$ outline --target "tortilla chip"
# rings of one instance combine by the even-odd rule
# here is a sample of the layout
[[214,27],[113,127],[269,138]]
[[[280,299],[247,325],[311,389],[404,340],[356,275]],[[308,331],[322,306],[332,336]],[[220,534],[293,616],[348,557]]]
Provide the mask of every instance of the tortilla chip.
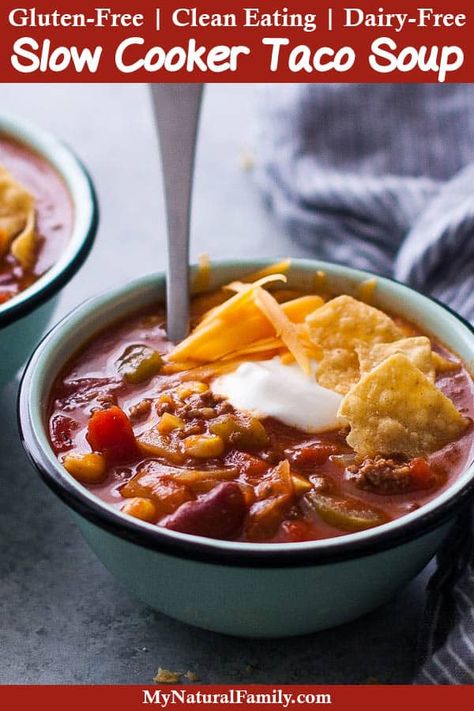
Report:
[[435,371],[432,358],[431,343],[427,337],[415,337],[400,340],[390,343],[384,343],[376,344],[369,349],[365,346],[358,346],[356,349],[358,355],[361,373],[369,372],[382,362],[387,358],[396,353],[402,353],[433,382],[435,378]]
[[453,403],[403,354],[396,353],[385,360],[373,370],[365,375],[348,393],[341,404],[338,415],[346,420],[352,428],[346,441],[360,456],[391,455],[399,454],[409,457],[424,456],[438,450],[461,435],[470,422],[456,410]]
[[362,344],[372,345],[376,343],[388,343],[402,338],[403,334],[391,318],[381,311],[347,295],[342,295],[331,300],[308,316],[305,320],[309,327],[312,340],[325,350],[342,349],[353,350],[358,346]]
[[325,351],[323,359],[318,364],[316,374],[316,379],[321,386],[344,395],[348,393],[351,387],[358,382],[360,375],[359,363],[357,355],[354,351],[346,349],[334,349],[329,351]]

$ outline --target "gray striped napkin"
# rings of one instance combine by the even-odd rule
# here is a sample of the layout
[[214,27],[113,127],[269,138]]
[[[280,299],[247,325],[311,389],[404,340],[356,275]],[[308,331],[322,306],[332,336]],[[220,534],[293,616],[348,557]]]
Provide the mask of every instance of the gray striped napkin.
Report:
[[[292,85],[262,86],[258,156],[258,179],[268,201],[288,232],[311,249],[317,256],[395,277],[438,298],[474,322],[474,85]],[[420,662],[415,684],[469,684],[474,682],[474,571],[472,547],[473,526],[471,517],[460,520],[438,557],[437,571],[430,582],[420,644]]]

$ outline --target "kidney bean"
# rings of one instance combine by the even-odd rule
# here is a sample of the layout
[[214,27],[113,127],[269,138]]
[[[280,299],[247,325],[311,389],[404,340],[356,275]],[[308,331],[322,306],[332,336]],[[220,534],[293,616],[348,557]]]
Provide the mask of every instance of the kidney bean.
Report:
[[176,512],[162,519],[160,525],[174,531],[220,539],[228,539],[236,536],[242,526],[247,510],[245,499],[238,484],[232,481],[222,483],[217,486],[206,495],[195,501],[191,501],[181,505]]

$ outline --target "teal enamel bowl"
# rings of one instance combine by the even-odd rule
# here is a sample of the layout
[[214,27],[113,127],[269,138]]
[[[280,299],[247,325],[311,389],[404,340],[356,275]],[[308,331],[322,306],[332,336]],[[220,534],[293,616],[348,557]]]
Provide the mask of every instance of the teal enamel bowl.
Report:
[[[36,351],[26,369],[19,398],[19,420],[25,449],[43,479],[70,509],[85,538],[102,562],[131,593],[163,613],[198,627],[244,637],[277,637],[297,635],[335,626],[359,616],[388,601],[429,562],[447,534],[453,522],[474,493],[474,466],[470,466],[449,488],[424,507],[378,528],[326,540],[285,544],[252,544],[214,540],[168,531],[113,510],[72,478],[59,464],[49,443],[47,432],[48,402],[51,384],[71,355],[100,329],[144,307],[164,302],[165,276],[153,274],[83,304],[53,329]],[[423,325],[470,365],[474,359],[474,334],[470,327],[446,308],[399,283],[379,278],[376,289],[376,303]],[[289,286],[311,287],[315,271],[325,270],[333,289],[351,294],[369,274],[329,263],[295,259],[289,274]],[[265,261],[216,262],[212,270],[213,287],[265,266]]]
[[22,119],[0,114],[0,134],[19,142],[44,159],[55,169],[67,187],[72,202],[73,216],[73,227],[66,248],[52,267],[30,287],[0,306],[0,388],[13,377],[30,356],[46,329],[55,309],[59,291],[77,272],[90,251],[98,227],[98,211],[96,195],[91,179],[85,168],[70,150],[51,134]]

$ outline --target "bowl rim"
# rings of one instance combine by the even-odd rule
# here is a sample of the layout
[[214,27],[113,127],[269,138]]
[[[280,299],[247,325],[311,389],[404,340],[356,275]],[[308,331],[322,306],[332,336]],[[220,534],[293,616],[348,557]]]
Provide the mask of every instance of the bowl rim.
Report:
[[[429,534],[462,511],[474,494],[474,462],[469,464],[462,476],[469,473],[470,479],[460,485],[457,478],[442,494],[448,498],[437,505],[438,497],[416,511],[375,528],[334,538],[300,543],[270,544],[224,541],[170,531],[125,515],[104,502],[67,474],[50,447],[50,454],[46,453],[36,431],[30,394],[40,371],[38,366],[55,340],[61,341],[60,333],[65,323],[83,322],[88,313],[106,306],[126,293],[164,282],[164,275],[160,273],[141,277],[84,302],[69,313],[45,336],[31,357],[24,371],[18,395],[18,423],[21,441],[28,457],[44,481],[69,508],[90,522],[114,535],[140,546],[168,555],[212,564],[250,568],[286,568],[329,564],[374,555]],[[470,323],[443,303],[391,278],[325,261],[302,259],[291,259],[291,266],[323,270],[334,269],[348,277],[375,277],[386,284],[421,297],[445,312],[467,331],[470,339],[474,337],[474,328]],[[257,268],[273,263],[271,259],[240,259],[236,260],[214,260],[211,265],[216,269],[237,267]]]
[[90,173],[72,149],[50,132],[25,119],[2,111],[0,115],[0,135],[10,138],[37,154],[52,166],[66,186],[71,200],[73,212],[73,226],[66,245],[56,262],[33,284],[0,306],[0,330],[30,313],[57,293],[76,273],[85,261],[90,252],[97,232],[99,221],[99,209],[97,195]]

